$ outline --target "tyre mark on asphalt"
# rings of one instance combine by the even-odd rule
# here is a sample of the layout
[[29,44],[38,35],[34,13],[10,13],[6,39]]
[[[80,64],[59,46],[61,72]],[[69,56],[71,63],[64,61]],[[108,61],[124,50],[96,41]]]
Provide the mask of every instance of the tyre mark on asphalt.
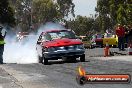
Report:
[[10,72],[10,71],[5,68],[4,66],[0,66],[4,71],[8,73],[9,76],[13,79],[12,82],[20,88],[24,88],[19,82],[19,80],[14,77]]

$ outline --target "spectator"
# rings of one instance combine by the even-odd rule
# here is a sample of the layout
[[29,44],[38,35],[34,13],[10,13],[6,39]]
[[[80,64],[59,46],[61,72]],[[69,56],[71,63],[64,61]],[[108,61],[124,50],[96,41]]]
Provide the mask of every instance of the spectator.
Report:
[[121,50],[124,51],[125,50],[124,47],[124,43],[125,35],[125,31],[123,27],[123,26],[120,25],[122,24],[118,24],[118,27],[116,29],[116,34],[118,37],[118,47],[120,52]]
[[4,46],[5,42],[4,39],[6,35],[6,32],[2,26],[0,26],[0,64],[3,64],[3,58]]
[[128,45],[128,35],[129,31],[127,26],[125,25],[123,26],[125,30],[125,45]]
[[129,45],[132,44],[132,26],[129,25],[128,32],[128,43]]

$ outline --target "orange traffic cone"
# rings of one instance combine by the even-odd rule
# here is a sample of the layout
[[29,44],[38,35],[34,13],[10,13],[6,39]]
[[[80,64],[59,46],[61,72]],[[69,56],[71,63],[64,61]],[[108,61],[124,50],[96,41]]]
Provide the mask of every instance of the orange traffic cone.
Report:
[[110,53],[109,49],[109,45],[107,41],[106,44],[106,45],[104,49],[104,57],[110,56],[109,55],[109,51]]

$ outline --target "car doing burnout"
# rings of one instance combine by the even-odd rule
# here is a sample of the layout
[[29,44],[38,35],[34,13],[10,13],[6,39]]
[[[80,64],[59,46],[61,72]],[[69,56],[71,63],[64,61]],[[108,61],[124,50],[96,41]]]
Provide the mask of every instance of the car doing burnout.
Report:
[[73,61],[76,61],[76,58],[80,58],[80,61],[83,62],[85,61],[85,51],[82,41],[79,39],[77,39],[74,32],[70,30],[49,30],[51,31],[42,32],[38,39],[36,48],[37,50],[39,62],[40,63],[48,64],[48,60],[56,60],[61,59]]

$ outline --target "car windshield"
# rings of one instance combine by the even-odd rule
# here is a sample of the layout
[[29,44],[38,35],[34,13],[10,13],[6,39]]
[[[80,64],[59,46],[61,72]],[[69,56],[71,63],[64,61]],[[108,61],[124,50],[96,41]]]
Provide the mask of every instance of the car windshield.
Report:
[[49,32],[44,35],[46,40],[51,40],[64,38],[75,39],[76,39],[76,38],[75,34],[71,31],[55,31],[53,32]]
[[102,38],[102,35],[97,35],[97,38]]
[[105,36],[105,38],[110,38],[114,36],[111,34],[106,33]]

